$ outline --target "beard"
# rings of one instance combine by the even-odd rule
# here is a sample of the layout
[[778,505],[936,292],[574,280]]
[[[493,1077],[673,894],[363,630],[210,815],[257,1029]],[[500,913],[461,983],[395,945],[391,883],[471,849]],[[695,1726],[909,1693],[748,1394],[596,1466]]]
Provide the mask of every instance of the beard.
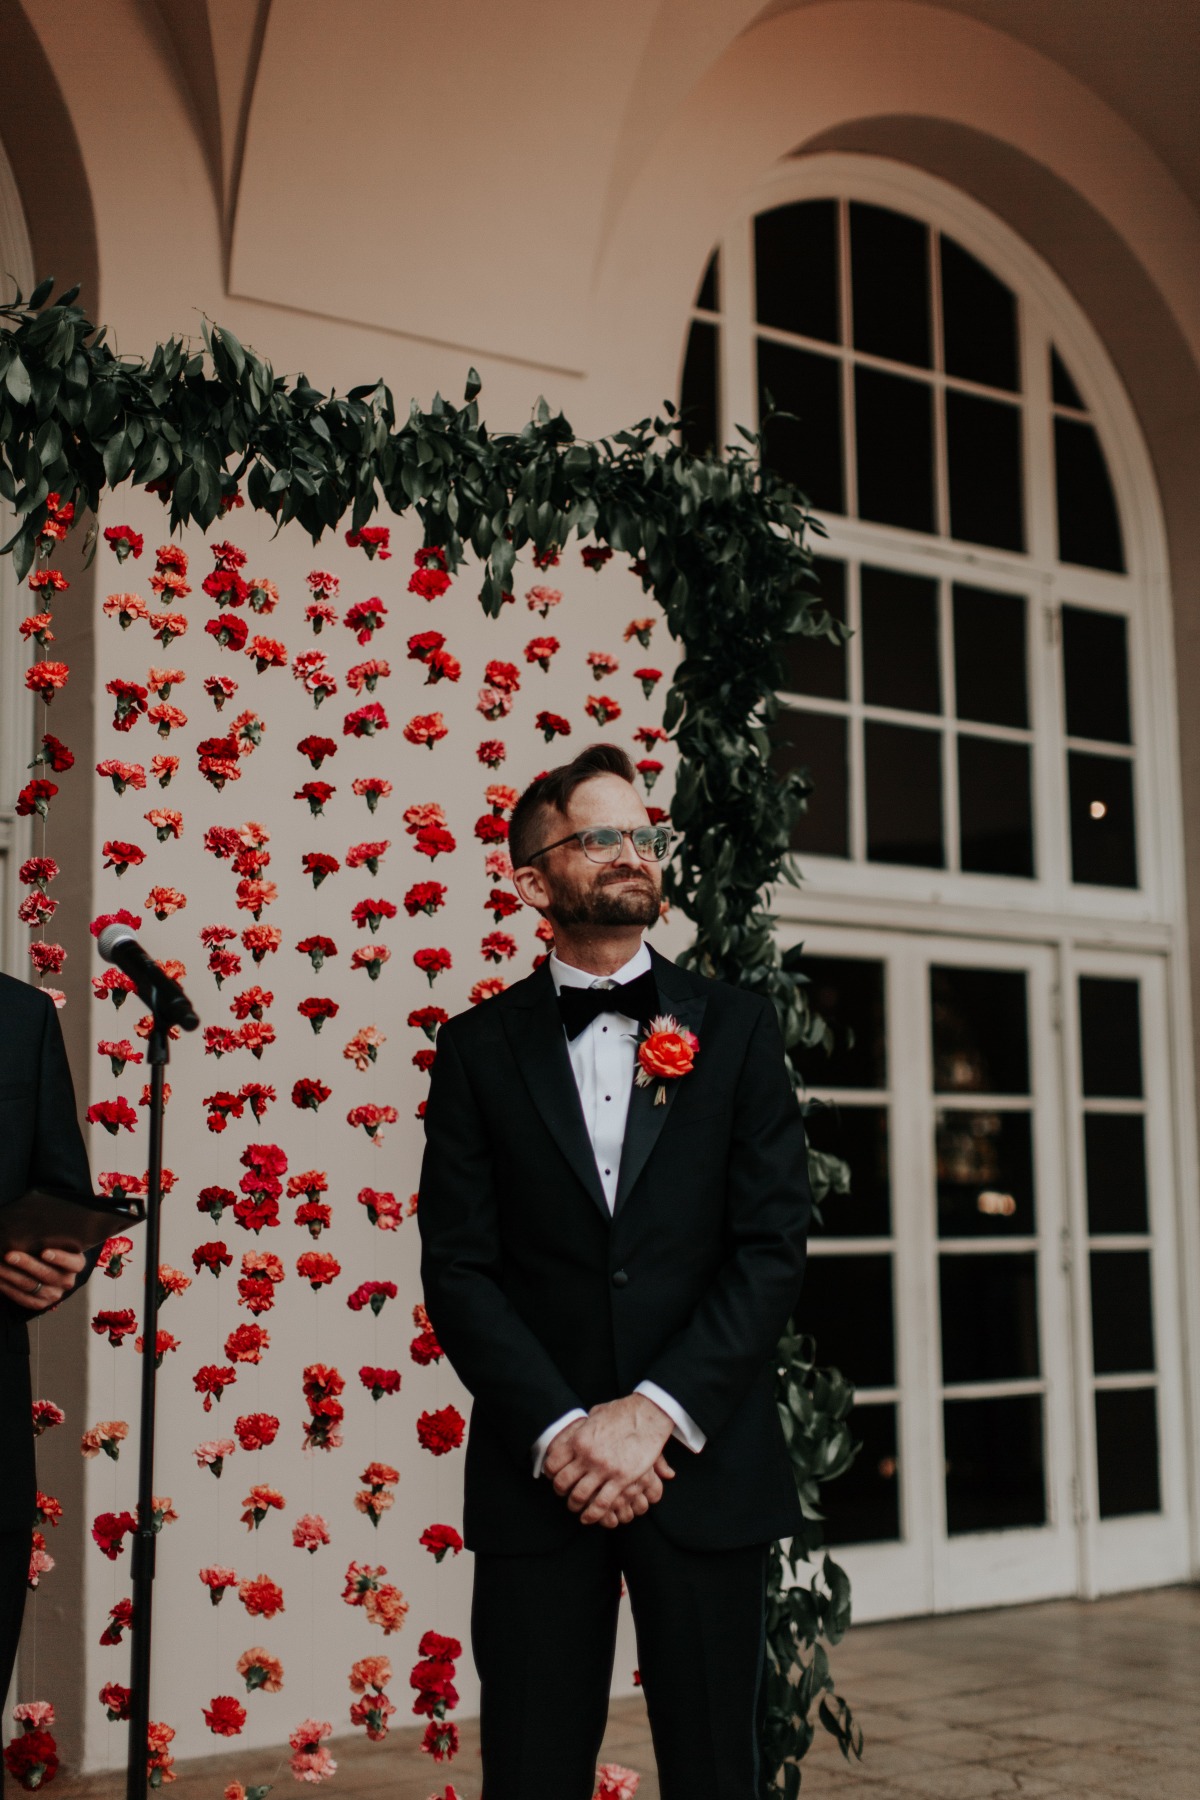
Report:
[[652,926],[659,918],[661,894],[659,885],[650,875],[637,875],[630,878],[607,875],[588,881],[574,882],[560,880],[553,883],[546,914],[552,924],[568,928],[584,926]]

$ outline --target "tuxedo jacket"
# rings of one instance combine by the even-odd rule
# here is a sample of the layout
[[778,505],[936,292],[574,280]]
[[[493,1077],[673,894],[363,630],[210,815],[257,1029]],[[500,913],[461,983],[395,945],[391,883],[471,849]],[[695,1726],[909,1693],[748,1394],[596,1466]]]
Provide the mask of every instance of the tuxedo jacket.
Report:
[[465,1540],[476,1551],[523,1554],[560,1546],[582,1527],[546,1478],[532,1478],[532,1445],[549,1424],[572,1409],[628,1395],[642,1379],[655,1381],[685,1409],[708,1438],[699,1454],[669,1439],[665,1453],[677,1472],[653,1513],[664,1534],[684,1548],[717,1549],[765,1543],[800,1529],[800,1508],[774,1399],[774,1347],[800,1296],[811,1207],[804,1132],[773,1007],[764,998],[685,971],[651,951],[661,1009],[698,1036],[693,1071],[667,1083],[665,1104],[655,1104],[655,1089],[632,1085],[614,1211],[605,1202],[570,1062],[549,965],[440,1028],[425,1121],[426,1139],[418,1206],[426,1305],[437,1337],[473,1398],[465,1476]]
[[[0,1206],[20,1197],[32,1187],[52,1188],[90,1200],[93,1193],[87,1156],[76,1113],[74,1092],[59,1020],[52,1002],[38,988],[0,973]],[[31,1530],[36,1490],[27,1320],[35,1316],[0,1296],[0,1342],[3,1352],[3,1375],[0,1384],[0,1443],[4,1444],[5,1472],[0,1484],[0,1531]]]

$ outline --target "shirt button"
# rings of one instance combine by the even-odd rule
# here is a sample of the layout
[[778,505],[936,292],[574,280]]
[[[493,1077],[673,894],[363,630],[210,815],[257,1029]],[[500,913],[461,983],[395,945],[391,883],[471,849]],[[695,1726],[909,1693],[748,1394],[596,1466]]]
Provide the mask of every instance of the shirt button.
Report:
[[630,1278],[624,1269],[617,1269],[611,1276],[612,1285],[617,1288],[624,1288],[628,1283]]
[[604,1172],[606,1176],[611,1176],[611,1168],[606,1168]]
[[611,1102],[611,1095],[607,1095],[604,1097],[606,1102]]

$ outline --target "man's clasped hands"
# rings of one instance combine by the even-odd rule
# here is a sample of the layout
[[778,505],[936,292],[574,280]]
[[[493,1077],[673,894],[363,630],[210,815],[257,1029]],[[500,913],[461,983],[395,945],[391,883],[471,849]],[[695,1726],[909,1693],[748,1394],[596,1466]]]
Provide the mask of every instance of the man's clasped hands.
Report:
[[673,1427],[670,1417],[647,1396],[637,1393],[593,1407],[587,1418],[572,1421],[550,1442],[542,1471],[585,1526],[598,1523],[610,1529],[642,1515],[663,1496],[663,1484],[676,1474],[662,1453]]

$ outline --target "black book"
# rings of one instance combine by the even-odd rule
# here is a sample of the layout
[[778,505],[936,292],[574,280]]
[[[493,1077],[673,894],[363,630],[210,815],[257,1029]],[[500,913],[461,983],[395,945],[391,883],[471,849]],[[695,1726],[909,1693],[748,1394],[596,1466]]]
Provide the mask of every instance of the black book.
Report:
[[0,1255],[13,1249],[36,1255],[43,1249],[52,1248],[84,1252],[144,1221],[144,1207],[137,1201],[118,1204],[99,1196],[88,1198],[35,1188],[0,1208]]

